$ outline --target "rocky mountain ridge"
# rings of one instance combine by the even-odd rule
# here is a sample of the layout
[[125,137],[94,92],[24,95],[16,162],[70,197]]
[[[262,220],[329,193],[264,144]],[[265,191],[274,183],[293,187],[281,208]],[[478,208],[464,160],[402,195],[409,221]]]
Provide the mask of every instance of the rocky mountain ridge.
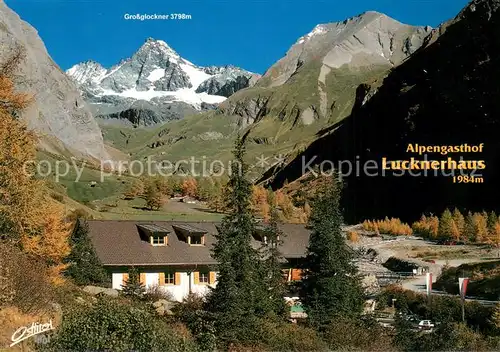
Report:
[[287,52],[285,56],[267,70],[259,85],[272,87],[282,85],[304,65],[313,60],[321,60],[322,65],[319,80],[324,82],[324,77],[332,69],[338,69],[344,66],[351,68],[356,68],[374,65],[385,65],[396,66],[418,49],[432,29],[431,27],[416,27],[400,23],[384,14],[373,11],[369,11],[341,22],[336,22],[318,25],[309,33],[301,37],[297,41]]
[[[102,118],[124,117],[134,124],[148,125],[183,117],[186,109],[191,113],[203,110],[223,101],[230,95],[239,90],[253,85],[260,76],[245,70],[232,66],[220,66],[200,67],[183,58],[164,41],[148,38],[144,44],[131,57],[126,59],[109,69],[105,68],[95,61],[89,61],[78,64],[65,71],[78,85],[85,99],[96,108],[97,115]],[[137,106],[146,104],[153,107],[146,112],[137,110]],[[163,110],[175,111],[175,114],[163,114]]]
[[[239,91],[218,106],[217,113],[224,115],[240,117],[240,126],[245,127],[270,119],[280,123],[285,122],[287,126],[278,130],[281,132],[289,128],[301,128],[311,126],[315,133],[329,124],[337,122],[346,117],[354,102],[356,87],[363,82],[379,79],[419,49],[432,32],[432,27],[419,27],[403,24],[381,13],[370,11],[343,21],[318,25],[309,33],[299,38],[295,44],[287,51],[286,55],[269,68],[254,87]],[[276,135],[269,135],[274,129],[265,129],[263,138],[280,138]]]
[[40,140],[40,146],[54,153],[63,153],[67,151],[76,156],[95,159],[108,159],[108,154],[105,148],[100,130],[87,105],[81,96],[75,85],[64,73],[51,58],[37,32],[33,27],[24,21],[1,0],[0,10],[0,61],[6,60],[17,50],[22,50],[25,54],[25,58],[20,64],[14,84],[16,88],[33,96],[33,102],[21,116],[27,123],[29,128],[36,131]]

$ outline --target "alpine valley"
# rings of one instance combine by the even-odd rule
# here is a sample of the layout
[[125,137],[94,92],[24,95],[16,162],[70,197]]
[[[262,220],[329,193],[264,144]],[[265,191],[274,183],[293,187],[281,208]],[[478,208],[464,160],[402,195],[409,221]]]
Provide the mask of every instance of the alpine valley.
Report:
[[[269,158],[269,165],[251,170],[257,178],[276,160],[287,160],[306,148],[332,125],[348,117],[355,101],[357,87],[364,82],[373,82],[381,78],[420,48],[431,31],[431,27],[415,27],[403,24],[381,13],[367,12],[342,22],[317,25],[312,31],[299,38],[286,54],[267,70],[262,77],[233,67],[215,68],[199,68],[181,58],[162,41],[149,40],[133,57],[115,68],[107,71],[97,64],[89,63],[75,66],[67,72],[79,85],[88,103],[97,107],[100,123],[105,140],[113,146],[138,159],[149,157],[158,160],[167,159],[171,161],[208,156],[212,160],[229,160],[235,135],[249,131],[248,155],[254,162],[261,154]],[[168,119],[176,119],[144,130],[122,124],[110,123],[111,119],[132,121],[136,125],[147,125]],[[138,62],[145,62],[144,74],[139,75],[142,66]]]
[[[22,74],[30,80],[17,82],[19,89],[37,92],[36,103],[23,117],[41,137],[40,149],[60,155],[75,155],[99,160],[112,157],[141,161],[149,157],[155,160],[230,160],[235,136],[247,133],[247,150],[253,180],[277,189],[297,181],[304,190],[314,183],[304,182],[302,160],[317,157],[313,167],[326,160],[330,161],[390,158],[403,157],[407,143],[430,145],[442,140],[444,144],[485,143],[488,178],[498,174],[498,159],[493,151],[498,130],[497,82],[498,70],[498,31],[500,0],[473,0],[458,16],[436,28],[406,25],[381,13],[369,11],[341,22],[319,24],[301,37],[262,76],[232,65],[202,67],[185,59],[167,44],[168,37],[157,39],[148,38],[138,50],[112,67],[105,67],[91,60],[74,65],[64,74],[49,56],[35,30],[2,3],[0,7],[0,42],[3,48],[1,57],[6,57],[14,42],[26,47],[28,55]],[[346,194],[351,203],[346,206],[353,218],[395,214],[403,218],[419,216],[424,211],[443,211],[445,198],[439,189],[454,195],[454,204],[478,205],[497,191],[493,183],[469,186],[453,185],[449,179],[396,179],[384,177],[351,177],[346,180]],[[472,201],[469,187],[476,187],[484,196],[481,201]],[[432,200],[424,197],[425,189],[435,190]],[[392,192],[398,195],[398,202],[385,196]],[[401,207],[411,196],[413,200],[408,207]]]

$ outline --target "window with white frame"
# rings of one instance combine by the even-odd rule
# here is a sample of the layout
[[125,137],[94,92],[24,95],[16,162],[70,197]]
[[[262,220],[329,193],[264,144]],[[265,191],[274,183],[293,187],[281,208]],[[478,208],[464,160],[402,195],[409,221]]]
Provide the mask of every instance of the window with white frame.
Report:
[[165,273],[165,284],[168,285],[175,285],[175,273]]
[[199,283],[202,284],[209,284],[209,272],[200,272],[199,275]]
[[203,245],[203,236],[197,235],[191,235],[189,239],[189,244],[192,245]]
[[163,236],[151,236],[151,244],[154,245],[160,246],[161,245],[165,245],[165,237]]

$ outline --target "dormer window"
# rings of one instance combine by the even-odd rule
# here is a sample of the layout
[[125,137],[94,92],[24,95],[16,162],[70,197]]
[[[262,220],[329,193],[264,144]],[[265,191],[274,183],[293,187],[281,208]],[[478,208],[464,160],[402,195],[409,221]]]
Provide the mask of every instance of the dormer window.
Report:
[[172,226],[177,235],[180,240],[185,242],[191,246],[205,246],[205,238],[206,230],[198,228],[188,224],[177,224]]
[[152,235],[154,236],[150,236],[150,243],[153,245],[158,245],[156,246],[164,245],[166,244],[166,240],[165,242],[166,237],[164,236],[156,235]]
[[255,231],[252,234],[253,238],[257,241],[267,244],[266,228],[263,226],[259,225],[255,227]]
[[204,236],[202,235],[191,235],[193,236],[188,236],[188,244],[193,245],[204,245]]
[[137,225],[142,239],[148,242],[154,246],[166,246],[168,243],[168,235],[171,231],[164,227],[153,224],[141,224]]
[[273,239],[268,237],[269,233],[269,229],[266,226],[262,225],[257,225],[255,228],[254,232],[252,234],[254,240],[260,242],[265,245],[269,245],[272,247],[277,247],[280,241],[280,236],[278,235],[277,234],[276,239]]

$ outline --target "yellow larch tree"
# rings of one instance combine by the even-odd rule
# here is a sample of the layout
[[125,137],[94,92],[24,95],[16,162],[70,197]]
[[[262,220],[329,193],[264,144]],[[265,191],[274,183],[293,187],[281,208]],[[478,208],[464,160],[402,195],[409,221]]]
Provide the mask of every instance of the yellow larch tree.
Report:
[[488,239],[488,235],[487,216],[481,213],[476,213],[473,215],[474,235],[474,242],[478,243],[482,243]]
[[185,179],[182,184],[182,191],[184,196],[188,196],[194,198],[197,196],[197,182],[194,178],[188,177],[190,178]]
[[269,219],[270,213],[270,206],[268,203],[268,191],[262,186],[256,186],[252,186],[252,190],[251,207],[254,214],[262,218],[266,221]]
[[294,207],[292,202],[290,198],[287,194],[280,190],[278,190],[275,195],[276,195],[276,201],[279,208],[280,210],[281,208],[282,215],[285,220],[292,220],[294,215]]
[[42,210],[38,201],[40,196],[41,182],[36,181],[33,177],[36,148],[34,135],[27,130],[26,126],[14,117],[17,112],[27,107],[30,101],[28,95],[16,93],[11,78],[1,75],[0,69],[0,238],[15,241],[19,240],[21,234],[28,233],[39,224],[42,217]]
[[498,251],[498,255],[500,258],[500,221],[497,221],[494,226],[490,236],[490,241],[493,245],[497,247]]
[[18,245],[27,253],[37,255],[45,261],[57,278],[62,267],[62,261],[69,251],[68,239],[69,235],[69,224],[65,222],[63,209],[57,206],[44,190],[43,182],[35,178],[36,144],[36,139],[34,134],[28,131],[26,125],[17,118],[18,114],[29,105],[31,99],[27,94],[16,93],[11,77],[16,65],[22,60],[22,55],[15,55],[0,67],[0,240],[10,242]]
[[64,220],[64,210],[62,206],[53,201],[46,199],[47,204],[44,208],[44,218],[37,234],[24,234],[21,238],[22,247],[25,252],[44,258],[48,265],[52,280],[57,283],[59,278],[59,273],[67,266],[62,264],[64,259],[70,252],[70,247],[68,241],[72,225]]

